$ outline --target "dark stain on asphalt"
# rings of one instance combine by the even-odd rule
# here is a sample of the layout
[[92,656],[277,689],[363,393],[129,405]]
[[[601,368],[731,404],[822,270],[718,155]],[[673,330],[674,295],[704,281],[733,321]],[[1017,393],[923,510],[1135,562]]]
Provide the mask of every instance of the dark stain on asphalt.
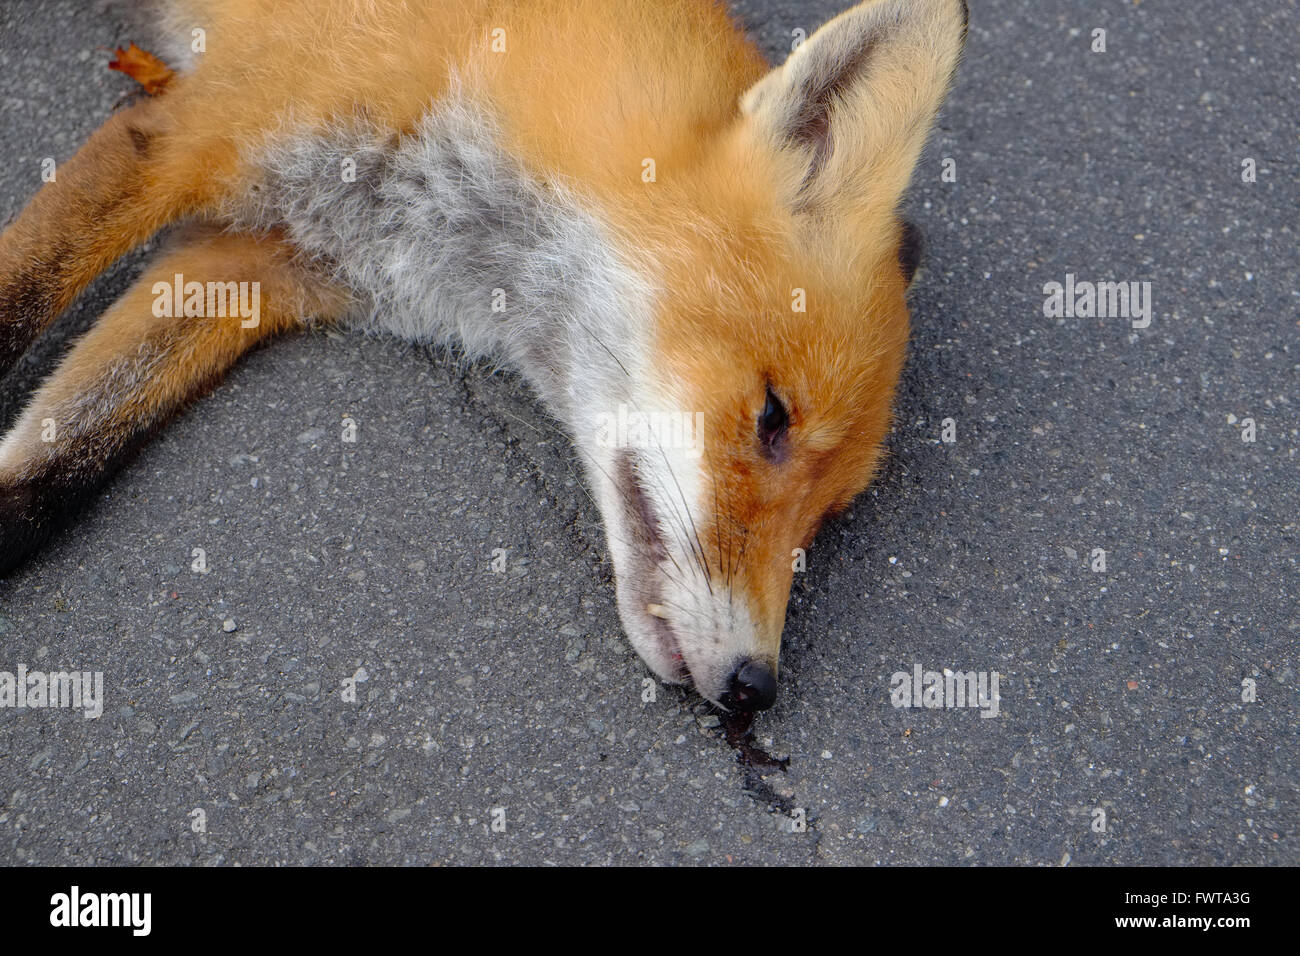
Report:
[[776,770],[787,772],[790,758],[775,758],[756,744],[752,728],[754,714],[730,713],[720,715],[725,740],[737,753],[737,760],[743,771],[743,788],[745,793],[757,802],[766,805],[770,811],[789,815],[795,808],[793,802],[776,792],[763,778],[764,774]]

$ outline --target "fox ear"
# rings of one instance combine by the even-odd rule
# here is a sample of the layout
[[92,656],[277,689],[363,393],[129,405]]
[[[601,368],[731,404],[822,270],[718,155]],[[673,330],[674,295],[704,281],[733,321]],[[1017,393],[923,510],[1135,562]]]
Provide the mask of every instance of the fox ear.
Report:
[[783,66],[773,70],[745,93],[740,103],[743,120],[762,148],[776,150],[782,198],[793,211],[824,219],[869,220],[844,224],[865,227],[892,218],[956,68],[965,37],[968,14],[964,0],[868,0],[832,19],[792,53]]

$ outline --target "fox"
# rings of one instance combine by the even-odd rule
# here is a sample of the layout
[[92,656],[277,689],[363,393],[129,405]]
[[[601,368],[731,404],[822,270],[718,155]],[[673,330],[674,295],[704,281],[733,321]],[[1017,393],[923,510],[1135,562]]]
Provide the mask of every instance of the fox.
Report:
[[909,336],[908,292],[919,258],[919,235],[900,213],[901,202],[959,62],[970,17],[964,0],[867,0],[845,10],[801,41],[773,68],[720,0],[170,0],[153,8],[160,52],[176,73],[161,92],[118,109],[40,189],[0,237],[0,375],[6,372],[94,278],[125,254],[162,233],[158,254],[42,381],[0,442],[0,574],[8,575],[67,522],[163,424],[209,390],[248,351],[294,331],[326,326],[388,334],[514,370],[572,442],[605,532],[620,623],[634,649],[662,682],[685,685],[727,713],[751,714],[774,706],[782,636],[797,558],[827,518],[843,511],[879,471]]

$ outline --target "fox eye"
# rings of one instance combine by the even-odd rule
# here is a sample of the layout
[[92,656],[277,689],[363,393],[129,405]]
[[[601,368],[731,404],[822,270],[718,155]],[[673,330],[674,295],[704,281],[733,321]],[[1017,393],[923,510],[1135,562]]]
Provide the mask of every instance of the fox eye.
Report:
[[788,428],[788,414],[785,407],[769,386],[766,391],[765,403],[757,424],[758,436],[764,453],[770,458],[779,454],[781,444]]

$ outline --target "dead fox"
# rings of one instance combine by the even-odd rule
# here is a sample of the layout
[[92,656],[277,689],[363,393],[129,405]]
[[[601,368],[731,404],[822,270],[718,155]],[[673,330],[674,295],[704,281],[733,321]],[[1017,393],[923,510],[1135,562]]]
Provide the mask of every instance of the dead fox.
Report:
[[181,0],[164,12],[185,60],[165,92],[113,115],[0,236],[0,374],[112,262],[168,225],[185,221],[170,245],[65,357],[0,443],[0,571],[14,567],[168,418],[211,386],[252,346],[309,323],[344,323],[458,348],[517,369],[571,436],[599,505],[612,556],[620,616],[632,644],[660,679],[689,684],[724,709],[754,711],[774,703],[780,642],[796,559],[823,521],[863,490],[877,466],[908,338],[907,290],[916,246],[896,210],[960,56],[968,20],[964,0],[867,0],[829,21],[772,70],[718,2],[683,0]]

